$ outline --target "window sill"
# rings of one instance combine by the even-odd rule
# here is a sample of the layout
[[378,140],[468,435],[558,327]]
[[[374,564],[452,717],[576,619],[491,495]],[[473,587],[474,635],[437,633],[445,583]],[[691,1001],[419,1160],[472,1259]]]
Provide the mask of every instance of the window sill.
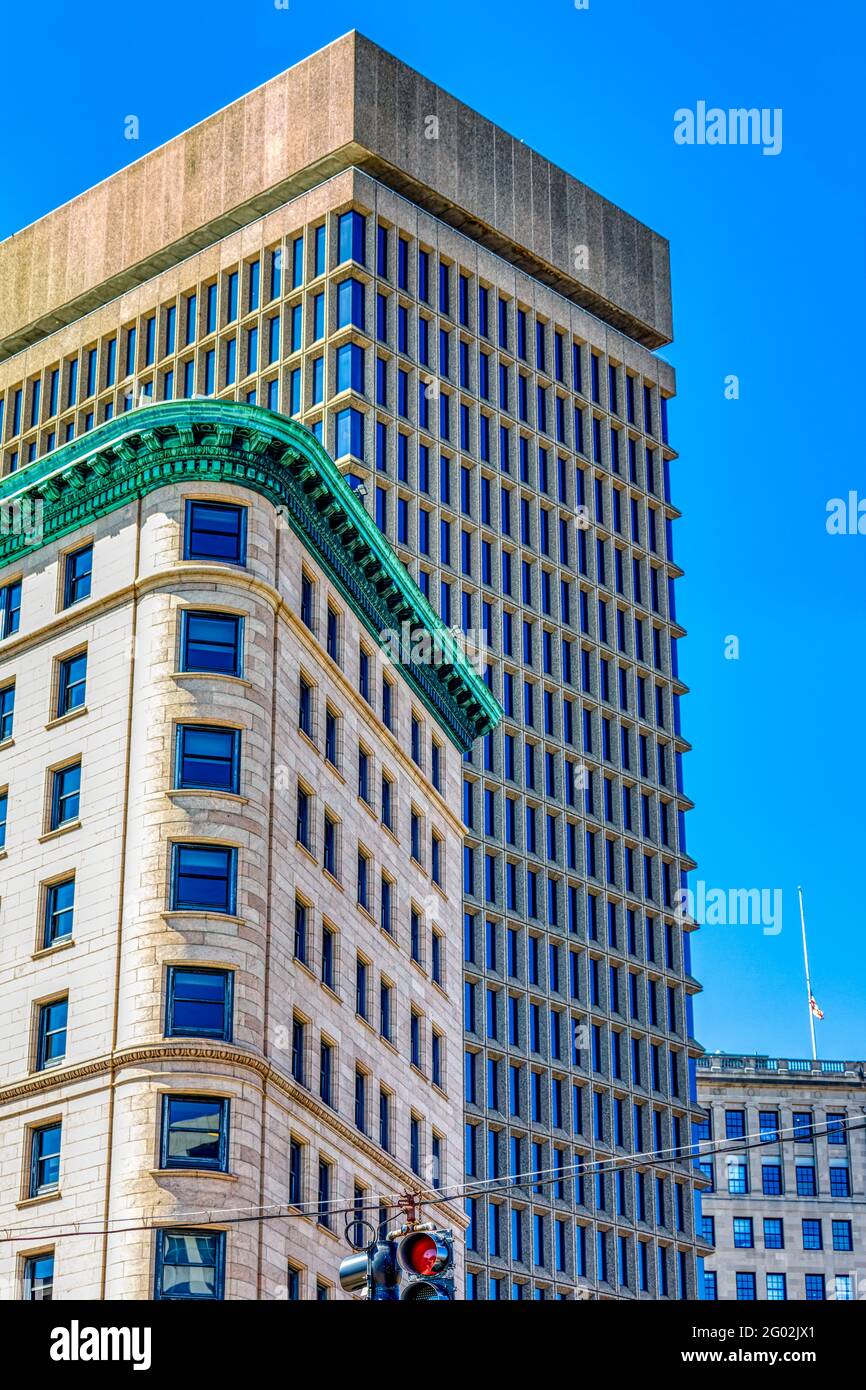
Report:
[[61,1191],[58,1190],[21,1200],[16,1203],[17,1209],[25,1209],[60,1199],[62,1195]]
[[246,678],[218,672],[206,672],[192,671],[188,672],[177,670],[171,673],[172,678],[176,680],[213,680],[224,681],[236,686],[240,686],[248,689],[252,689],[252,682]]
[[32,953],[31,959],[35,960],[43,958],[72,947],[76,944],[72,936],[63,939],[48,946],[40,948]]
[[45,726],[46,730],[50,730],[63,725],[85,715],[89,712],[87,706],[83,705],[72,710],[63,715],[53,718],[47,722]]
[[249,798],[237,793],[228,792],[215,788],[186,788],[174,787],[166,790],[165,795],[171,799],[185,796],[198,797],[215,797],[235,804],[244,805],[249,804]]
[[[316,1220],[316,1229],[319,1233],[327,1236],[339,1243],[342,1243],[342,1236],[330,1227],[325,1225]],[[310,1217],[315,1220],[316,1212],[309,1212]]]
[[227,569],[233,572],[248,571],[246,558],[242,561],[232,561],[209,555],[198,556],[184,553],[181,557],[181,563],[214,566]]
[[[345,891],[342,882],[329,870],[323,867],[322,871],[324,875],[329,881],[342,892]],[[319,861],[313,860],[317,863]]]
[[169,909],[161,914],[164,920],[171,925],[176,918],[182,921],[224,922],[242,926],[246,924],[246,919],[234,914],[216,912],[205,910],[200,911],[187,909]]
[[7,857],[7,852],[4,847],[4,849],[0,849],[0,862]]
[[38,837],[38,843],[44,843],[53,840],[65,834],[77,830],[81,828],[81,821],[77,819],[64,824]]
[[148,1169],[148,1175],[154,1178],[179,1177],[215,1179],[224,1182],[237,1182],[238,1178],[236,1174],[224,1172],[218,1170],[176,1167]]
[[313,970],[308,963],[297,956],[292,954],[292,965],[298,968],[306,974],[314,983],[318,978]]
[[309,747],[319,755],[320,751],[312,735],[299,724],[297,730],[298,734]]
[[13,747],[15,743],[14,737],[10,737],[1,741],[0,742],[0,751],[4,751],[9,748]]
[[49,1072],[64,1068],[68,1057],[64,1056],[52,1060],[45,1063],[40,1067],[33,1065],[30,1069],[30,1075],[34,1077],[43,1075]]

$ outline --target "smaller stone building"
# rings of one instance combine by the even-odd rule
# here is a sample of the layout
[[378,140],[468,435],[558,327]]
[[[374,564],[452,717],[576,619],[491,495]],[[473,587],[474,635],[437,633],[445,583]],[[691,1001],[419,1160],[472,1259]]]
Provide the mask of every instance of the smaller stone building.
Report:
[[822,1061],[714,1054],[698,1060],[698,1095],[708,1115],[702,1133],[706,1152],[701,1165],[710,1184],[701,1197],[705,1238],[716,1249],[704,1259],[705,1298],[727,1300],[811,1300],[863,1298],[866,1290],[866,1063],[853,1061]]

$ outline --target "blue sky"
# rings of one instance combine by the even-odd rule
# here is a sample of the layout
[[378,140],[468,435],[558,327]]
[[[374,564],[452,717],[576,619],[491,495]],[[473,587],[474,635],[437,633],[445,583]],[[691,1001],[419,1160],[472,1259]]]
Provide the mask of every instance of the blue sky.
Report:
[[[675,528],[675,556],[687,573],[678,586],[678,617],[690,631],[680,650],[680,670],[692,693],[683,701],[683,728],[695,749],[686,758],[689,848],[708,887],[781,889],[782,931],[771,937],[758,926],[706,927],[695,940],[695,972],[706,984],[697,1007],[697,1034],[707,1047],[805,1056],[809,1045],[795,885],[805,885],[814,992],[827,1017],[817,1026],[820,1056],[864,1057],[864,849],[866,536],[826,534],[826,503],[855,491],[866,500],[866,475],[855,423],[864,406],[859,326],[864,322],[862,92],[863,17],[856,0],[794,6],[779,0],[727,0],[721,7],[676,0],[591,0],[586,11],[565,0],[475,6],[448,0],[431,5],[290,2],[286,10],[264,0],[158,1],[147,7],[48,2],[11,8],[4,19],[5,46],[15,57],[15,94],[3,117],[0,237],[5,237],[352,27],[360,30],[671,239],[676,342],[662,352],[678,369],[679,397],[671,411],[674,499],[685,515]],[[674,112],[703,100],[709,106],[783,109],[782,151],[773,158],[756,147],[675,145]],[[139,142],[124,140],[124,118],[133,113],[141,121]],[[724,399],[725,377],[739,377],[739,400]],[[739,638],[739,659],[725,660],[725,638]]]

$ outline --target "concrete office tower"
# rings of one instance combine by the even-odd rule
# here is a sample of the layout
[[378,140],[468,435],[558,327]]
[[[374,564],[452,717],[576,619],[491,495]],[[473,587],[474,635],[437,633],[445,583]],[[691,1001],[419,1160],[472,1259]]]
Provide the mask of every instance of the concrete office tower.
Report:
[[[379,634],[401,625],[449,639],[332,461],[302,426],[248,406],[198,401],[159,405],[122,416],[0,481],[3,516],[39,518],[0,537],[0,648],[3,964],[0,1019],[0,1225],[14,1237],[2,1250],[3,1298],[331,1298],[352,1210],[375,1231],[397,1194],[420,1184],[432,1190],[429,1214],[461,1230],[463,1207],[434,1200],[461,1182],[460,754],[498,715],[483,681],[462,659],[395,665],[381,655]],[[271,1219],[233,1223],[260,1210]]]
[[[672,337],[666,241],[359,35],[349,34],[0,245],[0,385],[4,468],[18,467],[137,402],[204,395],[268,406],[307,425],[365,494],[366,507],[446,624],[467,628],[506,718],[463,765],[466,1173],[469,1298],[697,1296],[693,1169],[678,1156],[690,1140],[694,1061],[688,932],[674,914],[686,858],[677,641],[667,411],[675,374],[653,351]],[[665,1150],[666,1163],[634,1162],[634,1154]]]
[[[849,1300],[862,1298],[866,1289],[866,1133],[863,1128],[866,1099],[866,1065],[861,1061],[818,1061],[709,1053],[698,1062],[698,1096],[707,1113],[700,1134],[719,1149],[701,1164],[710,1182],[702,1198],[704,1237],[716,1249],[705,1258],[705,1297],[723,1300]],[[733,1147],[744,1134],[752,1140],[746,1150]],[[734,1141],[727,1154],[725,1140]]]

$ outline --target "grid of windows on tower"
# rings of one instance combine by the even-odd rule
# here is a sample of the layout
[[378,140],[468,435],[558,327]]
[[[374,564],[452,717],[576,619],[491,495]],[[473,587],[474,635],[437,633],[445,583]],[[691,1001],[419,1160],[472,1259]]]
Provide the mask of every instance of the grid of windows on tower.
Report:
[[[7,472],[141,402],[210,394],[295,415],[324,443],[445,624],[461,630],[506,718],[463,762],[466,1024],[464,1096],[468,1122],[480,1132],[466,1156],[473,1176],[545,1173],[529,1186],[469,1199],[468,1297],[531,1297],[582,1284],[610,1295],[696,1296],[689,1145],[692,1107],[690,947],[679,908],[686,858],[677,647],[667,406],[654,357],[504,262],[485,256],[492,279],[478,276],[475,244],[463,237],[455,260],[364,208],[303,225],[206,282],[152,305],[124,326],[4,391],[0,437]],[[393,901],[362,849],[341,845],[339,827],[312,788],[298,784],[298,833],[352,888],[360,909],[393,920]],[[381,783],[359,750],[345,748],[338,710],[312,709],[313,691],[300,702],[299,726],[314,729],[328,761],[357,759],[358,794],[405,820],[413,853],[432,869],[439,851],[385,772]],[[615,1172],[610,1158],[653,1150],[675,1153],[664,1169]],[[317,616],[329,656],[340,649],[340,631],[322,606]],[[375,692],[387,724],[386,692]],[[220,762],[231,776],[231,749]]]

